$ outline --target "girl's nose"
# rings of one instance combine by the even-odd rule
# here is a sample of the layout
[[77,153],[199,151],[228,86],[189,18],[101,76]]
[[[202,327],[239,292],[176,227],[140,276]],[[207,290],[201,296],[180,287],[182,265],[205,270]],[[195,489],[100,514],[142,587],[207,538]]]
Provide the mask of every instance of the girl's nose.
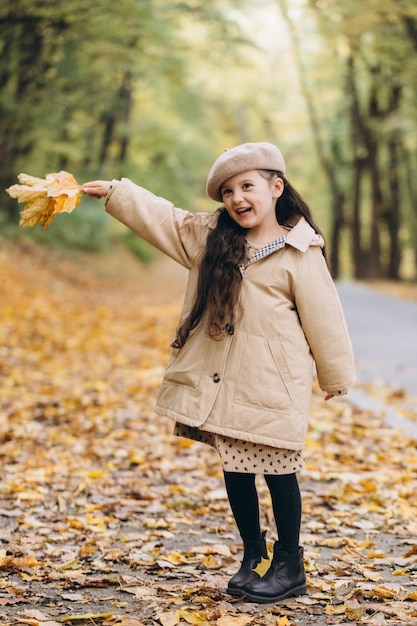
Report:
[[242,198],[242,191],[239,189],[233,191],[232,198],[233,203],[237,203],[241,202]]

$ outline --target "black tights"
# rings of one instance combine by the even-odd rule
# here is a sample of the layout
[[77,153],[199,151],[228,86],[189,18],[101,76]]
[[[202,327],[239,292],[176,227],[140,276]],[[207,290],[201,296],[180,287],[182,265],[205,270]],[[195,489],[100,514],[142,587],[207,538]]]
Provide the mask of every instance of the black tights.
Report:
[[[296,473],[284,475],[264,475],[271,495],[273,511],[277,529],[279,542],[283,551],[294,553],[298,550],[301,519],[301,498]],[[256,474],[224,472],[225,484],[231,508],[239,531],[243,541],[259,540],[261,535],[258,494],[255,483]]]

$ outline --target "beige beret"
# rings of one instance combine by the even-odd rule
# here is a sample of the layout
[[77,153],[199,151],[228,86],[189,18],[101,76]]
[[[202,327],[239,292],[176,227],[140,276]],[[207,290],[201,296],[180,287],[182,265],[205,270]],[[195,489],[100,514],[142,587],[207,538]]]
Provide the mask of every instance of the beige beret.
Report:
[[246,171],[264,169],[278,171],[285,175],[285,164],[283,156],[276,146],[267,142],[258,142],[254,143],[245,143],[227,150],[215,161],[208,175],[206,189],[207,195],[214,200],[221,201],[220,186],[227,180],[235,175]]

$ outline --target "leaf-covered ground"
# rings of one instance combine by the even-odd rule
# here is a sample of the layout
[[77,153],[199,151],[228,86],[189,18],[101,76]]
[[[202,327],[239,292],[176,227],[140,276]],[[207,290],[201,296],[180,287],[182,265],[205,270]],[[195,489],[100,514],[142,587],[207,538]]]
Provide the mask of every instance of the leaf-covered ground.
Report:
[[[173,626],[180,624],[224,626],[292,626],[352,624],[417,624],[417,454],[414,442],[398,431],[387,428],[381,416],[356,410],[345,400],[324,403],[322,393],[315,391],[305,470],[300,475],[304,510],[302,536],[308,574],[308,595],[273,605],[250,604],[226,595],[223,588],[240,563],[241,547],[226,500],[218,456],[206,446],[171,437],[171,423],[152,413],[153,404],[169,351],[186,279],[181,270],[165,261],[149,271],[141,268],[120,250],[118,256],[92,260],[91,256],[53,254],[26,242],[0,249],[1,320],[0,329],[0,624],[42,626],[98,624],[104,626]],[[411,399],[385,389],[384,400],[416,420]],[[274,538],[271,506],[262,480],[263,527],[268,528],[271,545]]]

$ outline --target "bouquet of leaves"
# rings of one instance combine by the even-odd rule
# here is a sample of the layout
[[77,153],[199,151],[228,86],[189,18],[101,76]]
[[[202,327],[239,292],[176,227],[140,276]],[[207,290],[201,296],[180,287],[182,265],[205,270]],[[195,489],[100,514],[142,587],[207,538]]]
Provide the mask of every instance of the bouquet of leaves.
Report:
[[22,173],[18,175],[19,184],[13,185],[6,190],[9,195],[24,203],[20,219],[20,227],[32,227],[40,223],[43,229],[47,228],[61,212],[71,213],[80,202],[82,194],[81,187],[77,182],[73,175],[65,171],[61,171],[57,173],[48,173],[44,179],[35,177]]

